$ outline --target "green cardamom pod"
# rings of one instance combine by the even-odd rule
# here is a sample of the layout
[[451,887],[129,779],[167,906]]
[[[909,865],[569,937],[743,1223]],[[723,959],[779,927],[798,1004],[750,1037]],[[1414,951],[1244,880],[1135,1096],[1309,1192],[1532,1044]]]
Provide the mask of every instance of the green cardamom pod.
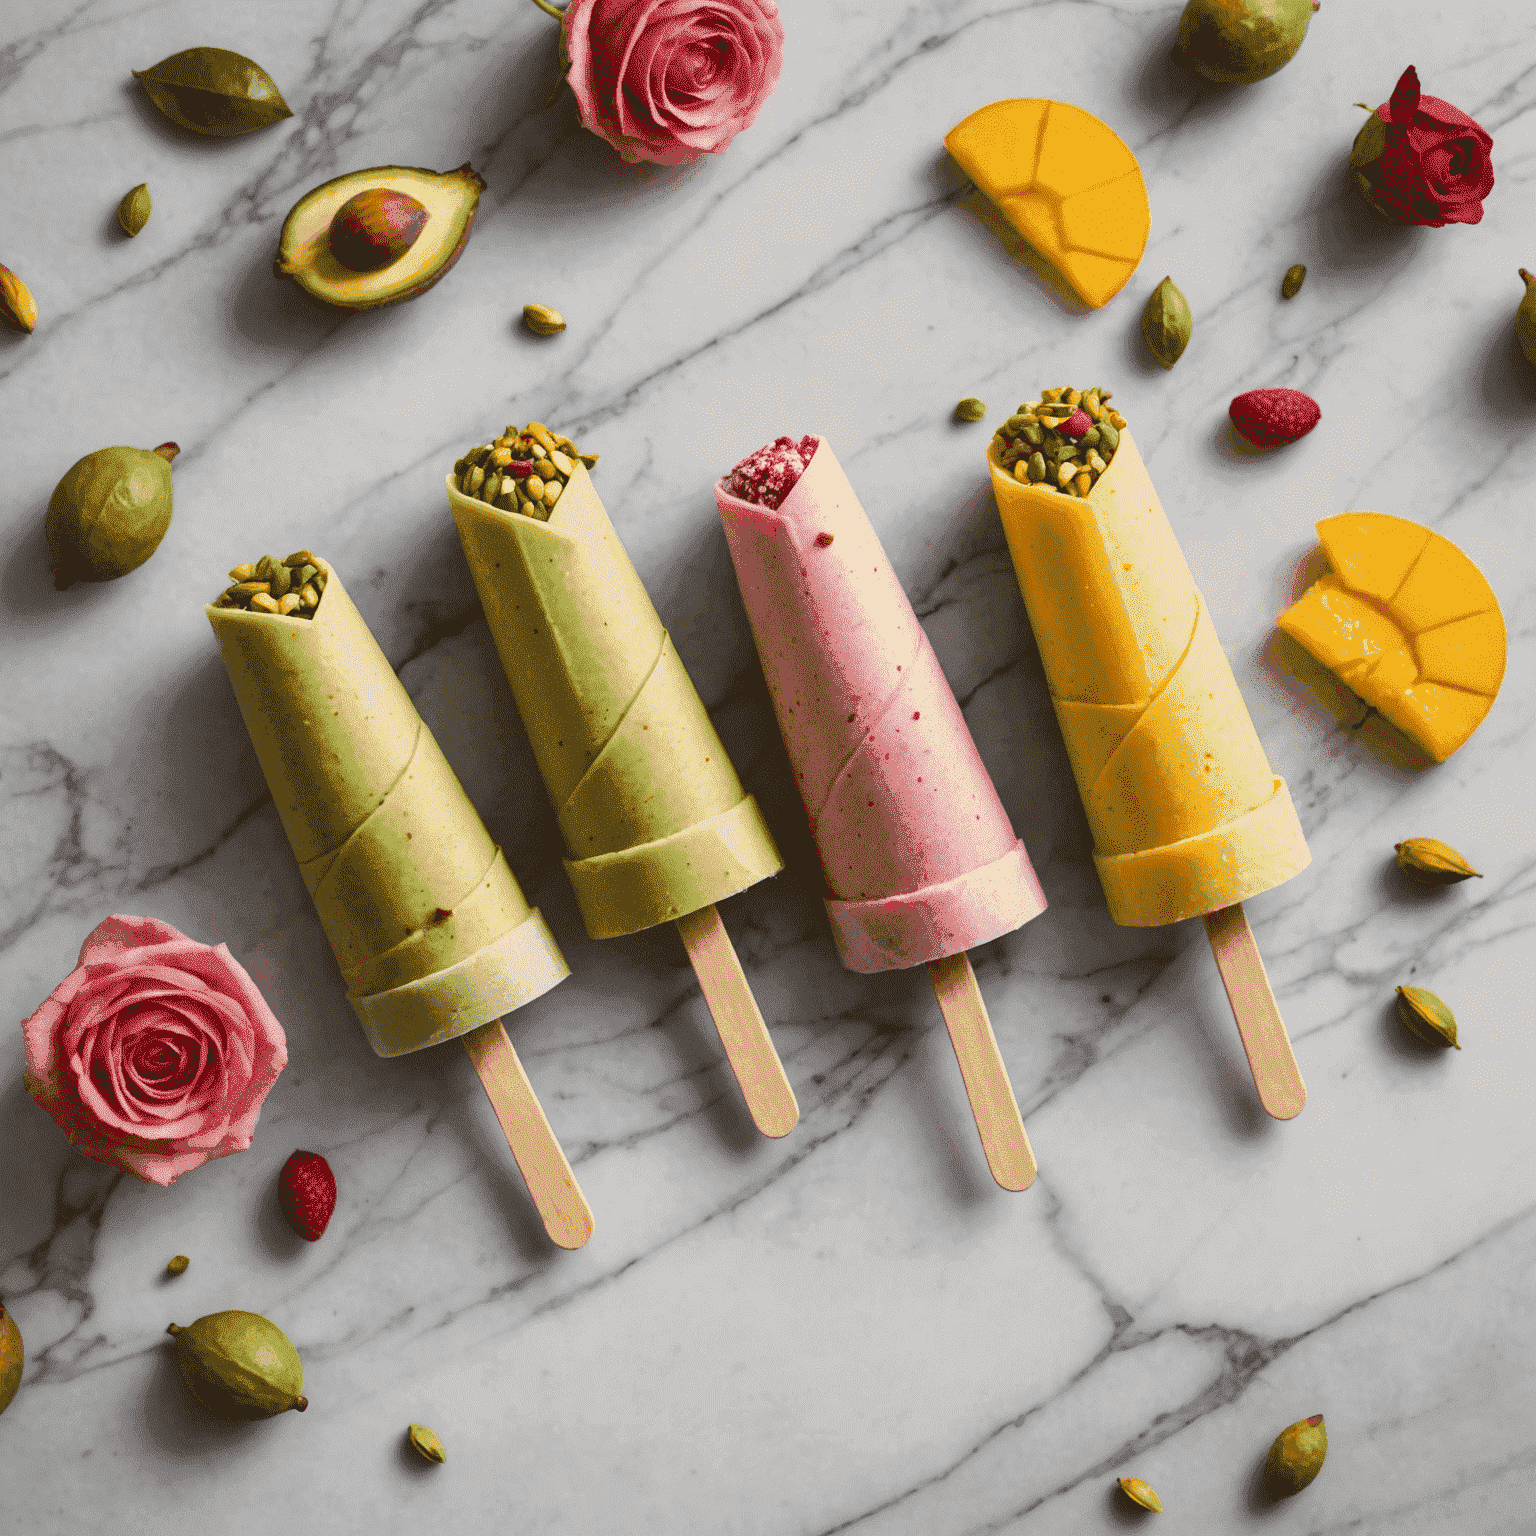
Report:
[[979,422],[986,416],[986,404],[977,397],[966,397],[958,402],[954,410],[955,417],[959,420],[965,422]]
[[11,1316],[0,1301],[0,1413],[3,1413],[15,1396],[20,1384],[24,1366],[24,1344],[19,1330]]
[[411,1446],[426,1460],[440,1464],[446,1462],[446,1453],[441,1440],[437,1434],[428,1427],[414,1423],[409,1426],[408,1435]]
[[1186,298],[1170,277],[1165,277],[1150,296],[1144,308],[1141,322],[1143,334],[1150,351],[1165,369],[1171,369],[1183,353],[1191,339],[1193,326],[1192,315]]
[[541,336],[552,336],[566,329],[566,322],[558,312],[548,306],[537,304],[526,304],[523,309],[523,319],[529,330]]
[[1323,1416],[1319,1414],[1290,1425],[1278,1435],[1269,1450],[1266,1467],[1266,1477],[1271,1493],[1278,1497],[1288,1497],[1298,1493],[1313,1481],[1321,1469],[1327,1453],[1327,1436]]
[[133,71],[156,107],[173,122],[192,131],[209,136],[235,136],[254,131],[292,115],[277,86],[262,67],[242,55],[216,47],[196,47],[171,56],[144,71]]
[[1456,1019],[1450,1008],[1435,994],[1425,989],[1400,985],[1396,990],[1397,995],[1396,1012],[1405,1028],[1424,1043],[1460,1049]]
[[178,1276],[186,1272],[190,1263],[189,1257],[185,1255],[176,1255],[169,1260],[166,1266],[166,1270],[169,1275]]
[[1282,297],[1287,300],[1294,297],[1300,290],[1305,280],[1307,273],[1306,265],[1298,263],[1290,267],[1285,273],[1282,284]]
[[1162,1506],[1159,1498],[1154,1489],[1142,1479],[1131,1477],[1123,1477],[1117,1480],[1119,1487],[1132,1502],[1142,1508],[1154,1512],[1162,1512]]
[[1395,845],[1396,861],[1399,867],[1420,882],[1433,885],[1447,885],[1471,878],[1483,878],[1460,853],[1445,843],[1429,838],[1413,838]]
[[117,221],[127,236],[134,237],[146,226],[152,211],[152,200],[146,184],[141,183],[124,195],[117,210]]

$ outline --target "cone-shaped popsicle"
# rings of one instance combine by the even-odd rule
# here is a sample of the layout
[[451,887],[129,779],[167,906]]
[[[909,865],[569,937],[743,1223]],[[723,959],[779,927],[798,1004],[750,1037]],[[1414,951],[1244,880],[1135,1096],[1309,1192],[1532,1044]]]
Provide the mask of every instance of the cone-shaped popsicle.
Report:
[[783,862],[754,798],[747,793],[581,462],[575,462],[546,520],[462,494],[452,474],[446,480],[450,505],[486,618],[566,842],[566,867],[587,931],[594,938],[617,937],[671,920],[677,924],[753,1119],[764,1134],[781,1137],[798,1122],[798,1105],[714,905],[779,871]]
[[1094,858],[1114,920],[1126,926],[1155,926],[1210,912],[1269,890],[1305,868],[1311,858],[1285,783],[1272,772],[1204,604],[1129,430],[1121,430],[1113,458],[1085,499],[1020,481],[990,458],[991,476],[1007,540],[1095,845]]
[[764,460],[775,506],[741,498],[722,479],[714,491],[765,677],[822,864],[828,911],[840,957],[851,970],[869,972],[926,964],[950,1034],[991,1172],[1004,1189],[1026,1189],[1037,1167],[966,950],[1012,931],[1045,910],[1044,895],[978,753],[956,699],[870,522],[824,437],[794,445],[785,438],[737,468]]
[[206,609],[264,775],[365,1032],[379,1055],[392,1056],[462,1037],[550,1234],[562,1247],[580,1247],[592,1234],[592,1215],[511,1046],[500,1018],[562,981],[570,972],[541,913],[530,906],[443,754],[333,570],[327,573],[320,603],[308,618],[209,604]]
[[490,628],[567,845],[566,865],[588,933],[595,938],[619,936],[682,917],[735,894],[782,869],[782,860],[753,797],[747,794],[582,464],[577,464],[548,521],[498,509],[461,494],[449,477],[448,493],[459,534]]
[[864,510],[825,439],[819,438],[810,462],[778,508],[747,502],[717,483],[717,502],[770,694],[821,859],[834,937],[845,966],[863,973],[924,964],[998,938],[1039,914],[1046,904],[1022,843],[1014,832],[943,672]]
[[207,610],[241,710],[288,837],[365,1031],[378,1054],[388,1057],[451,1039],[519,1007],[570,974],[542,915],[528,906],[503,857],[334,571],[312,620],[208,606]]
[[[1021,407],[988,449],[991,479],[1019,583],[1094,841],[1094,859],[1113,919],[1124,926],[1156,926],[1202,916],[1234,1013],[1262,1104],[1276,1118],[1293,1118],[1305,1103],[1305,1088],[1241,903],[1286,881],[1308,865],[1311,857],[1284,780],[1273,774],[1210,619],[1132,436],[1117,416],[1109,464],[1072,479],[1086,494],[1074,495],[1039,482],[1040,462],[1030,472],[1030,444],[1049,452],[1092,429],[1081,409],[1052,429],[1050,412],[1037,421]],[[1014,469],[999,462],[999,445],[1015,421],[1034,436],[1013,445]]]

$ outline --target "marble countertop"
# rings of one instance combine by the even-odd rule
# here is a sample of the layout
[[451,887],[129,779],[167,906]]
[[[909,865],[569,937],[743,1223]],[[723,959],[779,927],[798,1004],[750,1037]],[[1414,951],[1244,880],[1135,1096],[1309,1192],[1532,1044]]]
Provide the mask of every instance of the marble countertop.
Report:
[[[1535,378],[1514,347],[1519,266],[1536,264],[1536,20],[1527,1],[1326,0],[1296,61],[1252,88],[1205,87],[1166,61],[1179,7],[1150,0],[783,0],[785,73],[759,120],[724,156],[679,169],[626,165],[555,98],[555,24],[526,0],[43,0],[0,21],[0,259],[30,282],[43,316],[31,338],[0,337],[6,464],[0,583],[0,1133],[0,1290],[28,1341],[27,1378],[0,1426],[6,1531],[645,1532],[802,1536],[1114,1531],[1137,1523],[1114,1479],[1143,1476],[1183,1532],[1528,1532],[1536,1480],[1536,1135],[1531,998]],[[959,396],[983,396],[992,422],[1044,384],[1106,382],[1131,421],[1277,772],[1288,778],[1314,857],[1308,871],[1248,905],[1311,1095],[1292,1123],[1261,1113],[1202,926],[1114,927],[981,464],[989,428],[951,421]],[[841,969],[820,903],[820,878],[740,603],[709,487],[739,457],[783,430],[832,440],[922,617],[1051,902],[1043,917],[972,956],[1042,1169],[1022,1195],[991,1183],[933,996],[921,970],[864,978]],[[516,1015],[512,1035],[597,1216],[593,1242],[569,1254],[548,1244],[463,1051],[375,1059],[358,1028],[261,776],[200,605],[235,559],[307,545],[331,558],[569,960],[572,978]],[[674,931],[592,943],[578,921],[556,830],[444,503],[443,473],[464,446],[534,416],[602,453],[596,483],[789,867],[722,909],[801,1102],[801,1126],[777,1143],[753,1132]],[[157,1189],[76,1154],[24,1089],[20,1029],[103,916],[149,913],[236,953],[286,1026],[291,1057],[249,1149]],[[1433,524],[1490,573],[1510,629],[1510,666],[1492,715],[1449,763],[1429,768],[1273,628],[1314,548],[1313,521],[1359,507]],[[1110,122],[1140,157],[1152,201],[1152,237],[1137,276],[1105,310],[1082,313],[992,235],[941,138],[979,104],[1022,93],[1069,99]],[[355,167],[469,162],[490,184],[459,265],[418,302],[356,316],[322,307],[270,273],[281,219],[305,189]],[[1497,183],[1478,226],[1387,229],[1356,204],[1343,163],[1363,116],[1408,65],[1492,132]],[[53,590],[41,522],[54,482],[90,449],[178,440],[174,525],[152,562],[122,582]],[[302,1351],[310,1411],[235,1427],[195,1413],[175,1376],[165,1324],[236,1305],[270,1315]],[[238,48],[272,72],[295,116],[248,138],[198,142],[157,117],[127,73],[198,42]],[[1225,420],[1234,393],[1282,384],[1316,397],[1322,426],[1286,452],[1241,452]],[[342,1199],[325,1239],[303,1244],[276,1212],[276,1174],[296,1146],[330,1159]],[[1277,1430],[1323,1411],[1333,1450],[1301,1498],[1269,1504],[1258,1473]],[[1189,295],[1196,339],[1170,374],[1142,348],[1139,309],[1165,272]],[[1398,983],[1428,985],[1456,1008],[1466,1049],[1432,1053],[1404,1040],[1390,1007]],[[1462,848],[1485,878],[1425,893],[1394,870],[1392,844],[1421,834]],[[135,241],[116,233],[117,200],[147,180],[156,211]],[[410,1420],[440,1433],[450,1461],[430,1468],[402,1444]],[[561,309],[570,329],[540,341],[517,322],[525,301]],[[1289,304],[1278,283],[1296,260],[1310,276]]]

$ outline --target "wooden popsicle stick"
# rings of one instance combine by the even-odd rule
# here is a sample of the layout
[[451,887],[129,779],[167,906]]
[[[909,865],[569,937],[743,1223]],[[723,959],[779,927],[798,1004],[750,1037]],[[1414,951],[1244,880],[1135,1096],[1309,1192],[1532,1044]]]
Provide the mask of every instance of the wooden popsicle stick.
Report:
[[1204,915],[1204,924],[1233,1012],[1262,1107],[1271,1117],[1285,1121],[1298,1115],[1306,1102],[1306,1090],[1264,964],[1240,902]]
[[799,1106],[728,934],[713,903],[675,922],[696,974],[725,1051],[755,1125],[763,1135],[777,1138],[788,1134],[799,1121]]
[[1004,1189],[1019,1191],[1030,1187],[1037,1175],[1037,1165],[968,955],[964,952],[928,963],[928,974],[946,1023],[990,1169],[996,1182]]
[[477,1072],[550,1238],[562,1248],[578,1249],[591,1238],[594,1228],[592,1213],[507,1034],[503,1021],[495,1019],[461,1036],[466,1051]]

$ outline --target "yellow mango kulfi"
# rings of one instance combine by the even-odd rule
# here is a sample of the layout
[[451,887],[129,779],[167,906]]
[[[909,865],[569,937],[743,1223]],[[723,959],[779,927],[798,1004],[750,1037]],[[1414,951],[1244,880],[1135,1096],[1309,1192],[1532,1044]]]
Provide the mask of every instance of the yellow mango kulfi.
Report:
[[[1063,457],[1059,476],[1045,468],[1021,436],[1009,446],[1006,431],[993,440],[988,463],[1004,530],[1094,841],[1094,859],[1114,921],[1131,926],[1158,926],[1232,906],[1284,882],[1309,864],[1310,854],[1284,781],[1272,772],[1209,616],[1129,430],[1112,428],[1092,455],[1079,454],[1091,470]],[[1063,430],[1100,437],[1087,416],[1078,411]],[[1061,434],[1044,433],[1043,450],[1060,444]]]

